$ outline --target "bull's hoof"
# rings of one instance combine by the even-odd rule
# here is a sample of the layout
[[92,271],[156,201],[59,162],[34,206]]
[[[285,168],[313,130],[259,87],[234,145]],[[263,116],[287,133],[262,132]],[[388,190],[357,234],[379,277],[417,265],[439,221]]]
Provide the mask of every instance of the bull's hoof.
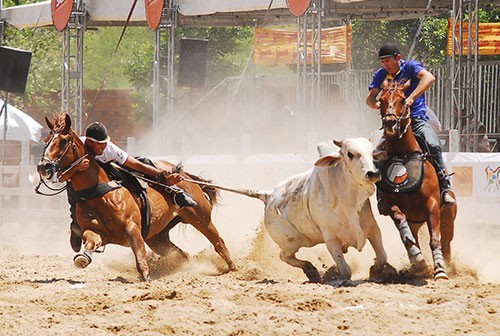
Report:
[[91,257],[85,253],[83,254],[76,254],[73,260],[74,264],[77,268],[86,268],[92,261]]
[[151,277],[148,273],[146,276],[142,276],[142,281],[149,283],[152,281]]
[[236,271],[237,271],[237,268],[234,263],[232,263],[228,265],[228,270],[229,272]]
[[306,275],[311,283],[321,283],[322,281],[321,277],[318,271],[311,263],[307,263],[303,270]]
[[399,281],[399,275],[397,271],[393,266],[388,263],[384,263],[382,264],[375,264],[370,268],[370,272],[369,279],[374,282],[381,283],[393,283]]

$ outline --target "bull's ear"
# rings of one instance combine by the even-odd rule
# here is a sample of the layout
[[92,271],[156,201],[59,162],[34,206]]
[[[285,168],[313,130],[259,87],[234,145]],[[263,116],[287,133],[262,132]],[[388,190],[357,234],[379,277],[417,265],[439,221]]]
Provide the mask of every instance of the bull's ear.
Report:
[[50,130],[53,130],[54,126],[54,124],[49,120],[47,116],[45,116],[45,121],[47,125]]
[[388,155],[386,151],[382,150],[375,150],[373,153],[373,158],[375,162],[377,162],[385,160],[388,158]]
[[340,148],[341,148],[343,143],[342,141],[334,140],[336,139],[332,140],[334,144]]
[[336,153],[338,154],[333,154],[325,156],[317,160],[314,165],[317,167],[328,167],[336,165],[341,159],[340,154]]

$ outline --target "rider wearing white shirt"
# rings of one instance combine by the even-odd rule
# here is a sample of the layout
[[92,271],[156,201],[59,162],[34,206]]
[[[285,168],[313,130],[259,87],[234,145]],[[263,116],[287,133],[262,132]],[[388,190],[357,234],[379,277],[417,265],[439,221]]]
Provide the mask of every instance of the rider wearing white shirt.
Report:
[[[131,156],[111,141],[105,126],[98,122],[94,122],[87,127],[85,135],[80,138],[90,152],[94,154],[97,161],[106,164],[106,163],[115,162],[124,166],[131,170],[140,172],[152,179],[157,180],[166,185],[175,193],[174,199],[180,207],[198,205],[182,188],[172,186],[183,180],[182,176],[177,173],[173,173],[161,170],[152,165],[146,164]],[[75,196],[70,184],[68,184],[68,200],[70,204],[70,209],[72,221],[70,226],[71,230],[70,242],[72,247],[75,252],[79,251],[82,243],[81,236],[82,233],[74,215],[76,204]],[[79,163],[71,173],[64,177],[61,181],[70,180],[72,175],[77,172],[87,170],[90,165],[90,160],[86,158]]]

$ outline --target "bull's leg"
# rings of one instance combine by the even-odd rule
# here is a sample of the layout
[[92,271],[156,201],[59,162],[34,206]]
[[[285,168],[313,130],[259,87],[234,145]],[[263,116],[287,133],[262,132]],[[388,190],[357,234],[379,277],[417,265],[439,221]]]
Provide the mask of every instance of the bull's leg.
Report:
[[407,221],[406,217],[400,210],[397,206],[392,206],[390,215],[399,231],[400,236],[403,243],[404,244],[408,254],[410,262],[414,265],[425,263],[423,255],[420,249]]
[[339,270],[340,275],[341,279],[350,280],[352,275],[352,272],[350,267],[345,260],[342,247],[339,242],[337,238],[331,238],[325,241],[327,247]]
[[292,266],[296,267],[301,268],[311,283],[321,283],[321,277],[318,271],[314,265],[308,261],[298,259],[295,255],[299,248],[293,249],[287,248],[287,250],[281,250],[280,254],[280,258],[283,262],[287,263]]
[[236,267],[234,263],[231,258],[229,251],[226,246],[224,241],[220,236],[215,226],[210,219],[208,225],[192,224],[194,226],[209,240],[214,247],[215,251],[224,259],[228,266],[230,271],[235,271]]
[[367,199],[362,209],[360,215],[360,222],[363,228],[366,228],[367,237],[374,250],[376,256],[374,265],[370,269],[370,280],[375,281],[388,282],[394,281],[397,277],[397,272],[395,268],[387,262],[387,255],[383,245],[381,233],[376,221],[373,215],[369,201]]
[[446,268],[441,246],[441,238],[440,215],[439,206],[436,206],[435,209],[431,209],[428,223],[428,227],[430,236],[430,248],[432,252],[433,256],[434,266],[434,279],[448,279]]

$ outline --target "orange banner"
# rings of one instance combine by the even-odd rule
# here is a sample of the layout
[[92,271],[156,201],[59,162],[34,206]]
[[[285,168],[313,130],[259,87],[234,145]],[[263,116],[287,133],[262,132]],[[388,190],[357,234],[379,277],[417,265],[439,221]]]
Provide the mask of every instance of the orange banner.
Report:
[[[479,23],[478,40],[478,55],[500,55],[500,23],[496,22],[497,23]],[[468,23],[464,22],[462,27],[463,43],[463,47],[461,53],[463,55],[467,55],[468,51]],[[449,20],[448,25],[447,54],[448,56],[452,55],[452,39],[451,20]],[[475,27],[471,27],[471,31],[473,38],[475,38],[476,32]],[[460,26],[458,24],[455,29],[457,38],[459,35]],[[455,55],[460,54],[459,46],[455,46]],[[472,54],[474,54],[474,50],[471,50]]]
[[[260,28],[256,28],[254,39],[254,64],[297,64],[297,31],[276,29]],[[321,34],[321,60],[323,64],[342,63],[346,63],[350,62],[351,52],[351,26],[341,26],[332,28],[322,29]],[[311,63],[312,55],[309,47],[307,57],[308,63]],[[311,32],[307,31],[307,41],[311,42]]]

